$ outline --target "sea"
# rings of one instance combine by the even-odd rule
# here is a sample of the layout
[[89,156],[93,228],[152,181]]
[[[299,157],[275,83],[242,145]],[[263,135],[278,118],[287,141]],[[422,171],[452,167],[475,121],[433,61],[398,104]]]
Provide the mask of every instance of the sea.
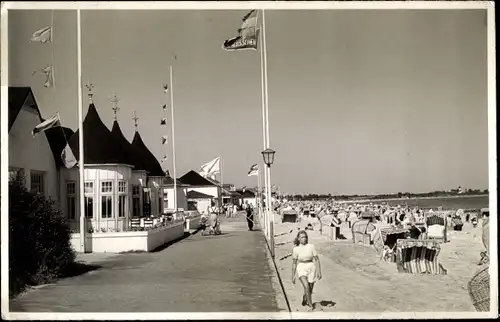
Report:
[[403,206],[407,205],[411,207],[432,208],[443,207],[443,210],[460,209],[470,209],[489,208],[489,195],[481,195],[479,196],[459,196],[447,197],[425,198],[394,199],[390,199],[373,201],[357,201],[357,203],[370,203],[368,202],[379,203],[384,202],[392,206],[399,205]]

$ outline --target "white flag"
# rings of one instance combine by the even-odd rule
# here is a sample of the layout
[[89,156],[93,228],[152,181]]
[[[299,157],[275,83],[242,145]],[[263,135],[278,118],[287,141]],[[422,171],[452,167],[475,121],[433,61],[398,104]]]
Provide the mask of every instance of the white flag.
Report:
[[33,34],[30,40],[33,42],[37,42],[46,43],[51,41],[52,31],[52,27],[50,26],[48,26],[33,33]]
[[70,169],[72,168],[78,163],[75,156],[74,155],[72,150],[68,143],[67,143],[61,154],[61,158],[66,168]]
[[250,169],[248,173],[248,176],[254,176],[259,174],[259,168],[258,164],[254,164]]
[[44,87],[49,88],[54,86],[54,79],[53,70],[53,66],[50,65],[42,69],[34,71],[32,74],[33,75],[34,75],[39,72],[41,72],[45,74],[46,80],[44,84]]
[[205,177],[211,177],[218,173],[220,173],[220,157],[218,157],[213,160],[209,162],[202,165],[200,169],[199,174]]
[[59,113],[56,113],[51,117],[43,122],[37,125],[32,131],[33,138],[38,133],[54,127],[61,126],[59,115]]

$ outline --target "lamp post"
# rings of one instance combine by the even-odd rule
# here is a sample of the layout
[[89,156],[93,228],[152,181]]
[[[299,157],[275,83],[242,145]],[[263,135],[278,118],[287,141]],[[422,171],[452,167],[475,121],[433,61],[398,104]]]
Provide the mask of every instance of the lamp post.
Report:
[[271,180],[271,176],[270,170],[274,160],[275,151],[269,148],[261,152],[263,156],[264,162],[267,166],[266,168],[267,176],[266,188],[266,192],[267,224],[267,233],[269,241],[269,245],[272,257],[274,258],[275,253],[274,244],[274,217],[272,213]]

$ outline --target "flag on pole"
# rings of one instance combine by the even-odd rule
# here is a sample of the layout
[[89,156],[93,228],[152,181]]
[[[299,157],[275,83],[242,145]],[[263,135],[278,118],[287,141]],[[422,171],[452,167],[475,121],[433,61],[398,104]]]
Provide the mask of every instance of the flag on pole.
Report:
[[163,110],[167,110],[167,105],[165,104],[162,106]]
[[75,156],[74,155],[72,150],[68,143],[67,143],[61,154],[61,158],[66,168],[70,169],[72,168],[78,163]]
[[220,173],[220,157],[217,157],[211,161],[202,165],[200,169],[199,174],[205,177],[211,177],[218,173]]
[[239,36],[231,38],[225,41],[221,47],[225,50],[232,51],[250,49],[255,50],[257,49],[258,35],[259,31],[257,27],[257,10],[252,10],[243,17],[243,24],[238,30]]
[[32,131],[32,135],[34,138],[36,134],[44,131],[51,128],[61,126],[59,114],[60,113],[56,113],[48,119],[37,125]]
[[44,87],[48,88],[53,87],[54,83],[53,70],[53,66],[50,65],[42,69],[34,71],[32,74],[32,76],[40,72],[44,74],[45,74],[46,79],[44,85]]
[[166,125],[167,119],[166,118],[162,118],[161,121],[161,125]]
[[168,144],[168,137],[169,136],[165,135],[163,136],[162,137],[162,145],[167,144]]
[[259,174],[259,168],[258,164],[254,164],[250,169],[248,173],[248,176],[254,176]]
[[52,26],[48,26],[48,27],[43,28],[34,32],[30,40],[31,42],[35,42],[46,43],[51,41],[52,31]]
[[166,161],[167,161],[168,157],[167,159],[167,155],[164,155],[164,156],[161,161],[160,163],[162,163]]
[[168,83],[167,85],[163,85],[164,92],[167,93],[168,93]]

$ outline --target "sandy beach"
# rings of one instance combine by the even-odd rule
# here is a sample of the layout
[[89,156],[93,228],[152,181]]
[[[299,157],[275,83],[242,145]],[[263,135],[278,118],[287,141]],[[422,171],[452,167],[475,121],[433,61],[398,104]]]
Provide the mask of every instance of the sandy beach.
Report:
[[474,228],[470,223],[466,223],[463,231],[449,231],[449,242],[441,245],[439,261],[447,271],[447,275],[422,275],[398,273],[396,264],[382,261],[373,246],[356,245],[352,242],[350,229],[342,229],[341,233],[347,239],[333,241],[328,238],[328,227],[323,228],[323,235],[319,230],[320,226],[317,219],[304,219],[299,223],[281,223],[279,216],[275,218],[276,261],[293,311],[306,311],[306,308],[301,306],[302,294],[302,287],[298,281],[294,286],[291,281],[291,270],[292,262],[290,254],[293,248],[293,240],[299,227],[303,228],[309,223],[313,224],[314,230],[308,232],[311,243],[315,244],[320,256],[323,275],[323,279],[317,283],[314,290],[313,301],[320,304],[321,310],[336,312],[356,311],[361,312],[449,312],[454,311],[471,312],[475,311],[467,291],[467,283],[479,268],[480,252],[484,250],[481,240],[481,226]]

